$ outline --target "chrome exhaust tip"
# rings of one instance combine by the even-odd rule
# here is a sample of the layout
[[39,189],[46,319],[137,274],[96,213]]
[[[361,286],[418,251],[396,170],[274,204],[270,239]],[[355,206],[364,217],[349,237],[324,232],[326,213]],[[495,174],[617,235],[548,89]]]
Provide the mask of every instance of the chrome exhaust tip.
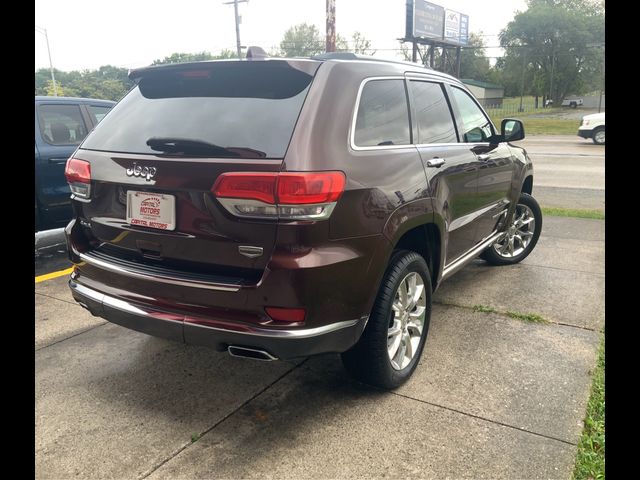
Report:
[[263,350],[256,349],[245,347],[230,345],[227,350],[230,355],[236,357],[247,358],[262,361],[271,361],[278,360],[278,358]]

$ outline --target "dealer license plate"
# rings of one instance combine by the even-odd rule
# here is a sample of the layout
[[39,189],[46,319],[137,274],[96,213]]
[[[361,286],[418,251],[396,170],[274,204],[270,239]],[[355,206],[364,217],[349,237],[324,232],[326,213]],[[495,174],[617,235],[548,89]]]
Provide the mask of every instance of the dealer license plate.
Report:
[[135,225],[164,230],[175,230],[175,197],[172,195],[135,191],[127,191],[127,222],[132,225]]

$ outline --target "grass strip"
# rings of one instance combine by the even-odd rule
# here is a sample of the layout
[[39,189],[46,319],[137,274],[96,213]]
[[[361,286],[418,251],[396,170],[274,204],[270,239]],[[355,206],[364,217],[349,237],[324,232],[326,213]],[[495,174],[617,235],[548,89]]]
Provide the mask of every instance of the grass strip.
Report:
[[552,323],[540,315],[535,313],[525,313],[509,311],[504,312],[496,309],[492,307],[484,305],[475,305],[471,308],[474,312],[487,313],[493,313],[502,314],[514,319],[515,319],[531,323],[536,323],[545,324]]
[[584,421],[584,426],[581,438],[578,444],[578,448],[573,476],[574,480],[584,480],[589,479],[600,480],[605,478],[605,344],[603,335],[600,347],[597,364],[593,372],[593,378],[590,396]]
[[541,208],[543,215],[552,216],[582,218],[604,220],[605,218],[605,213],[599,210],[579,209],[572,209],[549,207],[543,207]]

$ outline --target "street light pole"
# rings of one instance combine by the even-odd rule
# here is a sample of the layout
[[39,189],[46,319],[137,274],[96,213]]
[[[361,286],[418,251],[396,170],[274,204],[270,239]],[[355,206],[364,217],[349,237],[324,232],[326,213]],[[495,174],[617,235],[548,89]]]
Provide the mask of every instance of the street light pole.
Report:
[[238,3],[247,3],[249,0],[232,0],[234,1],[224,2],[224,4],[234,4],[235,22],[237,51],[238,59],[241,59],[242,57],[239,25],[241,20],[238,11]]
[[50,69],[51,77],[53,85],[54,92],[54,96],[57,96],[57,85],[55,79],[51,56],[49,44],[48,37],[46,29],[39,27],[35,26],[35,31],[44,35],[46,40],[48,55],[50,65]]

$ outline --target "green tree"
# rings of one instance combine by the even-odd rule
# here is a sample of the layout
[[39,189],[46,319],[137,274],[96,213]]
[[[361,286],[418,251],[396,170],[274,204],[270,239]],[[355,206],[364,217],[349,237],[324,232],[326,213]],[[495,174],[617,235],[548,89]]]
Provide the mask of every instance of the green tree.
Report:
[[409,47],[410,43],[406,43],[401,41],[400,44],[400,54],[403,60],[409,62],[413,61],[412,60],[412,51]]
[[[341,34],[337,33],[336,36],[336,51],[339,52],[347,52],[352,50],[349,47],[348,41]],[[326,38],[324,41],[324,47],[322,51],[324,52],[326,49]]]
[[596,46],[604,43],[604,13],[603,2],[590,0],[528,0],[528,10],[518,13],[501,33],[500,40],[506,52],[501,67],[508,94],[515,89],[519,95],[523,68],[525,73],[525,93],[537,95],[550,95],[556,105],[560,103],[567,94],[580,93],[591,87],[598,76],[604,50]]
[[151,64],[156,65],[178,63],[193,62],[211,60],[237,58],[237,52],[227,49],[223,49],[220,53],[215,55],[209,52],[204,51],[195,53],[174,53],[162,59],[157,59]]
[[486,55],[484,39],[482,39],[481,34],[470,33],[467,46],[461,49],[460,68],[460,78],[473,79],[483,81],[489,81],[489,72],[491,68],[490,62]]
[[302,23],[289,28],[285,33],[280,45],[281,54],[286,57],[306,57],[311,56],[325,52],[325,40],[321,35],[317,27],[306,23]]
[[[68,72],[54,70],[56,80],[58,96],[70,96],[118,100],[124,96],[134,84],[128,77],[128,69],[108,65],[104,65],[95,70],[72,71]],[[155,60],[152,65],[219,59],[237,58],[236,52],[225,49],[214,55],[209,52],[187,53],[175,53],[162,59]],[[40,69],[35,72],[35,95],[55,95],[49,69]]]
[[352,34],[352,47],[351,51],[357,54],[373,55],[377,52],[371,48],[371,41],[367,39],[364,35],[357,31]]
[[[56,80],[58,96],[70,96],[118,100],[124,96],[133,84],[128,78],[128,69],[105,65],[96,70],[73,71],[69,72],[54,70]],[[49,69],[39,69],[35,74],[35,95],[53,95],[54,91]]]

